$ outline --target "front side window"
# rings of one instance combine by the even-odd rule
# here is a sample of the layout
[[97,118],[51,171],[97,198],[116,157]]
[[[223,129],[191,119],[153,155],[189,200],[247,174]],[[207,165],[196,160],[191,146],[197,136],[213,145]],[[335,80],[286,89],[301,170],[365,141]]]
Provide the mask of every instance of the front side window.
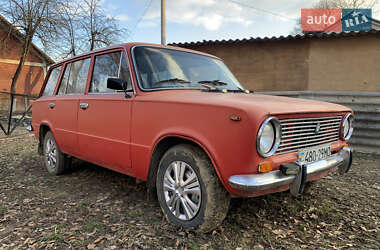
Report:
[[64,74],[61,81],[60,87],[58,93],[59,95],[68,94],[83,94],[85,90],[87,80],[88,72],[91,60],[91,58],[88,58],[80,60],[70,63],[66,65]]
[[62,66],[60,66],[51,70],[50,74],[48,79],[43,93],[42,96],[49,96],[53,95],[54,90],[56,86],[60,73]]
[[108,78],[118,78],[125,81],[127,90],[132,90],[131,80],[128,67],[124,53],[121,51],[117,51],[119,52],[114,52],[106,54],[95,56],[93,75],[91,80],[89,92],[92,93],[111,93],[116,91],[107,88],[107,82]]
[[139,79],[140,87],[145,90],[164,89],[169,89],[203,88],[205,87],[218,89],[237,90],[244,89],[222,61],[216,58],[177,50],[141,46],[143,47],[135,47],[133,51]]

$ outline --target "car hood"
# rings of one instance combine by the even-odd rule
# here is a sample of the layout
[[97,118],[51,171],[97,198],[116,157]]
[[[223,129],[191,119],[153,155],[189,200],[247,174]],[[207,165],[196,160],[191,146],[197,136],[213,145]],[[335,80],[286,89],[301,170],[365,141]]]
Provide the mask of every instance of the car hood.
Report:
[[169,90],[167,91],[162,91],[150,92],[144,95],[140,100],[145,99],[152,101],[165,102],[187,103],[205,105],[225,106],[233,108],[242,109],[250,113],[253,112],[261,113],[263,115],[291,114],[302,113],[340,112],[351,111],[350,109],[344,106],[332,103],[319,101],[295,98],[267,95],[252,93],[248,94],[242,93],[230,93],[210,92],[195,90]]

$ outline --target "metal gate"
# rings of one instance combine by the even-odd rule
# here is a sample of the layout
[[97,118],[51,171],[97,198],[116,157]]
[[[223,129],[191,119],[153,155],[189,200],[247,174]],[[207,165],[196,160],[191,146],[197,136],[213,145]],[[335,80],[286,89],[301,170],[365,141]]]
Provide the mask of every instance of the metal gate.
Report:
[[0,91],[0,133],[4,133],[7,136],[11,135],[17,127],[21,126],[25,126],[31,123],[31,113],[32,105],[33,101],[38,97],[29,95],[21,94],[13,94],[8,92],[4,92]]

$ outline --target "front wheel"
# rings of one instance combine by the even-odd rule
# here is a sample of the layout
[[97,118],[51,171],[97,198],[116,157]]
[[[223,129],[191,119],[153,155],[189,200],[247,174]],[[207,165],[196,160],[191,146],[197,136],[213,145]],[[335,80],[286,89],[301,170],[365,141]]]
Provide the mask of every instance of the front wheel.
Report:
[[49,173],[56,175],[58,175],[62,174],[68,169],[71,162],[71,158],[70,160],[66,155],[61,152],[57,144],[53,135],[49,130],[45,135],[44,140],[44,158],[45,166]]
[[181,226],[187,229],[193,229],[204,232],[210,231],[220,225],[228,212],[230,197],[220,182],[214,169],[207,155],[200,149],[191,145],[182,144],[173,147],[167,151],[160,161],[156,182],[157,194],[160,205],[167,219],[174,224]]

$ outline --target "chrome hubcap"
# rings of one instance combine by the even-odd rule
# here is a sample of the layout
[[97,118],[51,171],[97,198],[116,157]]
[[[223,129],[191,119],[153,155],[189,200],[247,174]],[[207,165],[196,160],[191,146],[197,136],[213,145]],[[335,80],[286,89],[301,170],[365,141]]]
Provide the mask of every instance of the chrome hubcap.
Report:
[[201,202],[201,193],[200,184],[196,173],[192,167],[186,163],[181,161],[175,161],[170,164],[165,173],[164,178],[164,182],[163,189],[166,203],[169,209],[173,215],[182,220],[190,220],[194,218],[197,214],[200,208]]
[[56,145],[50,137],[47,141],[46,146],[46,150],[45,155],[49,168],[54,169],[56,168],[56,164],[57,162],[56,158],[57,150]]

